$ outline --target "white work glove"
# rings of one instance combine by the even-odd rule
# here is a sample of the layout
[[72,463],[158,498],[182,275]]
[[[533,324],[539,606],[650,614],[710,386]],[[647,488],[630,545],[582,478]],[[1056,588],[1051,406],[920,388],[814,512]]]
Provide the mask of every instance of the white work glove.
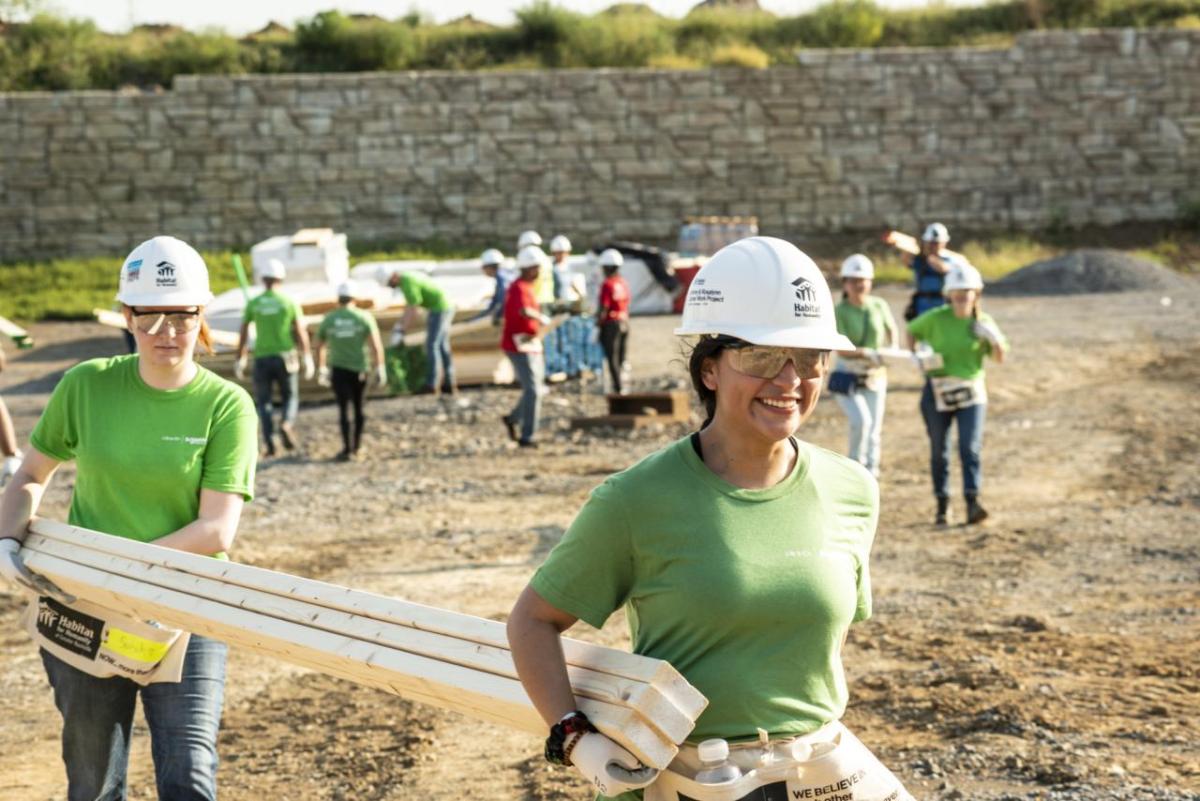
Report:
[[570,757],[572,763],[577,769],[602,795],[611,797],[648,786],[658,777],[658,770],[643,765],[628,751],[604,735],[596,732],[590,732],[583,735],[573,748]]
[[393,327],[389,341],[389,347],[399,347],[403,345],[404,341],[404,333],[402,328],[398,327]]
[[311,353],[304,354],[304,379],[307,381],[311,381],[315,377],[316,371],[315,361]]
[[77,599],[64,591],[43,576],[32,573],[24,564],[18,553],[23,544],[14,538],[0,539],[0,574],[4,579],[37,595],[49,595],[68,604],[74,603]]
[[13,455],[5,458],[0,466],[0,487],[6,485],[8,480],[12,478],[20,467],[23,460],[23,454],[19,451]]
[[881,366],[884,362],[883,358],[877,349],[871,348],[863,349],[864,357],[874,366]]
[[242,355],[235,360],[234,371],[235,378],[239,381],[244,381],[245,379],[246,368],[248,363],[248,356]]
[[318,386],[327,387],[331,386],[331,369],[327,366],[321,366],[318,371],[317,380]]
[[375,369],[375,377],[378,386],[383,387],[388,386],[388,379],[386,367],[385,363],[379,363]]
[[1000,331],[995,325],[989,322],[980,320],[976,320],[972,325],[971,330],[973,335],[990,343],[995,346],[1002,346],[1002,341]]

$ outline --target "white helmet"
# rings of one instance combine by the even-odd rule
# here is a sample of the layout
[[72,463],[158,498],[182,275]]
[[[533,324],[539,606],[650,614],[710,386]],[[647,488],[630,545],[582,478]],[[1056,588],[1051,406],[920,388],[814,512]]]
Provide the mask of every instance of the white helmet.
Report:
[[537,232],[532,230],[525,230],[519,236],[517,242],[517,247],[518,251],[530,245],[540,246],[543,240]]
[[565,236],[560,234],[553,237],[550,242],[549,249],[550,253],[569,252],[573,249],[570,240]]
[[117,300],[128,306],[204,306],[213,299],[206,265],[198,252],[185,242],[170,236],[157,236],[138,245],[128,256],[122,266]]
[[981,274],[974,266],[964,262],[955,262],[947,273],[943,286],[943,294],[956,290],[964,290],[971,289],[982,291],[984,286]]
[[545,264],[547,257],[540,247],[536,245],[528,245],[521,249],[517,256],[517,265],[519,269],[524,269]]
[[946,243],[950,241],[950,237],[947,227],[941,223],[936,222],[927,226],[922,235],[922,241],[929,242]]
[[280,259],[272,258],[267,260],[266,264],[259,270],[259,277],[263,279],[271,279],[283,281],[286,277],[286,266]]
[[721,249],[700,269],[690,286],[677,335],[727,335],[760,345],[810,348],[824,350],[854,350],[853,342],[837,332],[831,291],[819,268],[811,259],[792,244],[778,238],[757,236],[740,240]]
[[874,279],[874,266],[870,259],[865,255],[856,253],[848,257],[842,262],[839,274],[841,279],[851,278]]
[[622,253],[614,248],[608,248],[599,254],[599,263],[601,267],[622,267],[624,261]]
[[355,297],[356,291],[356,284],[351,280],[345,280],[339,284],[336,291],[339,298],[351,298]]
[[489,248],[482,252],[480,258],[483,266],[498,266],[502,265],[504,261],[504,257],[500,250],[495,248]]

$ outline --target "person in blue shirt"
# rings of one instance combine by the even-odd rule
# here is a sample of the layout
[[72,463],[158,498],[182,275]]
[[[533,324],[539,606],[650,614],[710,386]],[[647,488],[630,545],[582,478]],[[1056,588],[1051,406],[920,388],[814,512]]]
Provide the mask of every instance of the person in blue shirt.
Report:
[[920,253],[914,254],[901,250],[901,258],[914,274],[914,292],[904,314],[905,320],[910,321],[931,309],[944,305],[943,285],[946,273],[960,260],[946,249],[950,236],[945,225],[935,222],[926,227],[921,238]]
[[486,275],[494,279],[495,283],[494,293],[488,306],[483,310],[469,319],[468,322],[474,321],[490,317],[494,326],[499,326],[503,319],[504,302],[508,287],[514,277],[511,272],[503,269],[504,259],[503,254],[498,249],[490,248],[481,253],[481,268]]

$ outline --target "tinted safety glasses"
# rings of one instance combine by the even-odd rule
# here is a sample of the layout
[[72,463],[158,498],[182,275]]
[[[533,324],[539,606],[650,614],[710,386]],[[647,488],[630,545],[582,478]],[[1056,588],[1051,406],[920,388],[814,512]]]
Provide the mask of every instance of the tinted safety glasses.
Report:
[[131,312],[134,327],[139,331],[146,334],[155,335],[169,328],[176,334],[196,330],[200,324],[200,310],[167,313],[155,311],[140,311],[134,308]]
[[817,379],[823,377],[828,361],[829,351],[806,348],[756,345],[732,338],[718,337],[717,339],[729,350],[731,366],[739,372],[756,378],[771,379],[777,376],[788,361],[792,362],[799,379]]

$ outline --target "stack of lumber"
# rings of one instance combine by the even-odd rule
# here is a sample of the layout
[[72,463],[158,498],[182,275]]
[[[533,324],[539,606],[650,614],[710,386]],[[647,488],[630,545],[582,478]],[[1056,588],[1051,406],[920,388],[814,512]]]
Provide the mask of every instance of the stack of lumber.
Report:
[[[376,689],[478,718],[539,734],[547,729],[518,681],[502,623],[254,567],[177,551],[41,519],[35,521],[20,555],[29,569],[50,579],[67,593],[132,617],[156,621]],[[708,701],[668,663],[563,637],[563,649],[578,704],[600,730],[652,767],[667,766]]]
[[634,429],[653,424],[688,421],[690,416],[688,393],[681,391],[635,393],[623,395],[611,394],[607,396],[608,414],[594,417],[573,418],[571,422],[572,428],[586,429],[601,427],[620,429]]

